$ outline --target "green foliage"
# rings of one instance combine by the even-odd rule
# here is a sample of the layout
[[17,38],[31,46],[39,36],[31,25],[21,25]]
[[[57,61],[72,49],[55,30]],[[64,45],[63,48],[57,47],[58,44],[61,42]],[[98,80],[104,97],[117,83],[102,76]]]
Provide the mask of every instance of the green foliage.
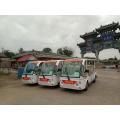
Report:
[[4,50],[5,57],[6,56],[9,58],[13,58],[11,57],[15,56],[15,53],[8,50]]
[[60,48],[57,50],[57,54],[69,56],[67,57],[71,57],[73,54],[73,50],[71,48],[67,47],[62,47],[64,48]]
[[24,52],[24,49],[22,48],[20,48],[19,51],[20,54]]
[[52,53],[52,49],[50,48],[44,48],[42,51],[46,53]]
[[62,48],[58,48],[57,50],[57,54],[64,55]]
[[71,48],[65,47],[64,46],[63,51],[64,55],[71,57],[73,54],[73,50]]

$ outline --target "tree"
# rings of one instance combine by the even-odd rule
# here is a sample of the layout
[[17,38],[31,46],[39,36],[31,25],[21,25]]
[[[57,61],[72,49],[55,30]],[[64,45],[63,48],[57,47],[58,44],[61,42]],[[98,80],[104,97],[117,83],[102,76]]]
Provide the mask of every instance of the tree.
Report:
[[57,50],[57,54],[64,55],[63,50],[62,48],[58,48]]
[[52,49],[50,48],[44,48],[42,51],[46,53],[52,53]]
[[73,54],[73,50],[71,48],[65,47],[64,46],[63,51],[64,55],[71,57]]
[[24,49],[22,48],[20,48],[19,51],[20,54],[24,52]]
[[5,57],[6,56],[9,58],[13,58],[11,57],[15,56],[15,53],[10,51],[11,50],[4,50]]
[[71,48],[67,47],[62,47],[64,48],[59,48],[58,47],[57,54],[65,55],[71,57],[73,54],[73,50]]

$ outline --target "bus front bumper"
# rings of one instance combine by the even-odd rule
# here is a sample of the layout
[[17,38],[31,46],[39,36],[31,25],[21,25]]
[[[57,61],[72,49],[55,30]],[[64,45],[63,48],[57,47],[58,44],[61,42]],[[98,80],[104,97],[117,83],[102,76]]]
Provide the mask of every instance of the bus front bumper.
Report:
[[25,84],[35,84],[38,83],[32,80],[23,80],[22,78],[22,82]]
[[60,82],[60,87],[63,88],[68,89],[79,90],[83,90],[83,87],[79,84],[67,84]]
[[38,82],[39,85],[46,86],[57,86],[58,84],[59,83],[55,80],[50,79],[46,80],[41,79],[43,80],[39,79]]

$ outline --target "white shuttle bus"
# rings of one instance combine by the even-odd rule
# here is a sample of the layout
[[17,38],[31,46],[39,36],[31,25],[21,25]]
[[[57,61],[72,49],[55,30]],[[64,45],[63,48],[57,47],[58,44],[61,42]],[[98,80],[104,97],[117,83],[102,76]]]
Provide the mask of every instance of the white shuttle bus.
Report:
[[38,84],[44,86],[55,86],[59,85],[61,73],[62,64],[63,60],[51,60],[43,62],[40,69],[41,69],[41,70],[38,80]]
[[89,84],[96,81],[97,74],[96,76],[95,65],[95,60],[89,59],[82,59],[76,58],[74,59],[70,59],[64,60],[63,64],[62,71],[60,79],[60,87],[63,88],[71,89],[80,90],[87,90],[89,85],[91,85]]
[[34,84],[38,83],[38,75],[39,71],[38,68],[41,64],[43,61],[31,61],[27,63],[24,69],[23,75],[22,76],[22,80],[24,84]]

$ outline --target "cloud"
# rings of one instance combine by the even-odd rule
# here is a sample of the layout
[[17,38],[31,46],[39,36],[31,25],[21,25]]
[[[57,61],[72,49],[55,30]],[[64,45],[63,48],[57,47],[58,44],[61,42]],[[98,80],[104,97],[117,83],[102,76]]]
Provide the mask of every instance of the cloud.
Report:
[[[76,44],[83,41],[79,36],[84,33],[89,32],[98,27],[101,25],[107,24],[112,22],[113,21],[118,21],[120,20],[120,16],[89,16],[91,15],[86,16],[82,15],[78,16],[73,15],[65,16],[49,16],[42,16],[44,15],[37,16],[33,15],[35,16],[0,16],[0,48],[4,47],[5,49],[9,49],[13,51],[17,51],[20,47],[22,47],[26,50],[36,49],[37,50],[41,50],[45,47],[49,47],[53,49],[54,52],[56,52],[57,48],[67,46],[71,47],[74,51],[74,55],[76,56],[80,56],[80,51]],[[105,53],[100,57],[102,58],[106,57]],[[108,53],[107,57],[111,57]],[[117,56],[119,57],[118,53]]]

